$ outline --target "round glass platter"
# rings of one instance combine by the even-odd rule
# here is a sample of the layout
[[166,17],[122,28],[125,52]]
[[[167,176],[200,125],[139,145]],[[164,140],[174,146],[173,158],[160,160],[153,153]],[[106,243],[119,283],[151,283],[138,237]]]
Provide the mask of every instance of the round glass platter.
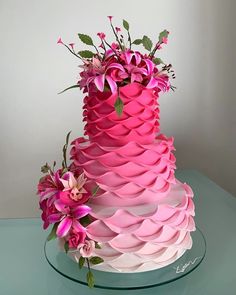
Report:
[[[94,287],[97,288],[119,290],[132,290],[149,288],[166,284],[179,279],[190,273],[200,265],[204,258],[206,253],[206,241],[202,232],[197,228],[195,232],[191,233],[193,241],[193,245],[191,249],[186,251],[180,258],[173,263],[165,267],[155,270],[136,273],[117,273],[92,270],[95,279],[95,283]],[[65,252],[60,252],[57,240],[52,240],[48,242],[45,242],[44,249],[45,256],[51,267],[63,276],[71,280],[87,286],[86,275],[88,270],[87,267],[79,268],[77,263],[67,256]]]

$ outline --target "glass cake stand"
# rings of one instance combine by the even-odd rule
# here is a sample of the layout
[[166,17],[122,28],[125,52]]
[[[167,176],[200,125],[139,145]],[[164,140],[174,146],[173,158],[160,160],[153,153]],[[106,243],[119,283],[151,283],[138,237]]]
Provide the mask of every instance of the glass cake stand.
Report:
[[[165,267],[155,270],[137,273],[116,273],[92,270],[95,278],[95,288],[119,290],[132,290],[149,288],[166,284],[179,279],[190,273],[200,265],[204,258],[206,253],[206,241],[202,232],[197,228],[195,232],[191,233],[193,241],[193,245],[191,249],[186,251],[180,258],[173,263]],[[79,270],[78,264],[68,257],[65,252],[60,252],[58,245],[57,240],[52,240],[54,241],[45,242],[44,249],[45,256],[51,267],[63,276],[71,280],[87,286],[86,278],[87,270],[86,266]]]

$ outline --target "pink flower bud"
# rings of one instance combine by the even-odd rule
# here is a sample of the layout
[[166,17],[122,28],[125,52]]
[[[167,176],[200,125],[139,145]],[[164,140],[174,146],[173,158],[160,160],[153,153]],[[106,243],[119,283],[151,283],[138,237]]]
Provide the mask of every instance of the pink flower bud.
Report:
[[117,27],[115,27],[115,29],[117,33],[121,31],[121,28]]
[[108,17],[111,23],[113,16],[108,16]]
[[165,45],[166,43],[167,45],[168,39],[167,37],[163,37],[162,40],[162,41]]
[[70,46],[73,51],[74,49],[74,47],[75,43],[70,43],[69,46]]
[[64,45],[63,41],[62,41],[61,37],[60,37],[57,42],[57,44],[63,44]]
[[104,40],[106,36],[103,32],[99,32],[101,33],[97,33],[97,36],[102,40]]

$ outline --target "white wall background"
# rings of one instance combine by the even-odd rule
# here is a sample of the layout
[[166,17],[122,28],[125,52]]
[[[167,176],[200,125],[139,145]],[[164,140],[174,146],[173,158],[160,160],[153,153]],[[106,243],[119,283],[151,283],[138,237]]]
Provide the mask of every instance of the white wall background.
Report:
[[162,133],[175,136],[177,167],[198,169],[227,190],[236,194],[235,168],[236,135],[235,70],[235,47],[236,43],[235,28],[236,0],[200,0],[196,1],[182,0],[169,1],[149,0],[90,1],[74,0],[68,1],[0,0],[0,75],[1,79],[0,108],[0,133],[1,137],[0,150],[0,217],[19,217],[39,215],[37,200],[35,194],[37,181],[40,176],[40,167],[44,162],[56,160],[60,162],[61,150],[65,135],[69,130],[73,130],[73,138],[81,136],[83,131],[82,118],[82,93],[74,90],[58,97],[57,93],[65,87],[74,84],[78,75],[77,60],[55,43],[60,35],[67,42],[78,41],[77,33],[81,32],[96,36],[96,32],[109,30],[107,15],[114,15],[118,26],[123,18],[129,20],[134,38],[146,33],[153,39],[157,38],[159,32],[165,28],[171,31],[169,43],[161,53],[161,57],[173,64],[177,75],[176,84],[179,90],[160,97]]

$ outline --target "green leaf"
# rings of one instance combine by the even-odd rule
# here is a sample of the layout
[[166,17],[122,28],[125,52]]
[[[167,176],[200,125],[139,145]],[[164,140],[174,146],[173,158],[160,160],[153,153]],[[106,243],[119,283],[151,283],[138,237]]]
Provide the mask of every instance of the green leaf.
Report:
[[143,40],[141,39],[135,39],[132,43],[132,44],[138,45],[142,44]]
[[80,256],[78,265],[80,269],[82,268],[85,262],[85,258],[81,256]]
[[116,112],[118,115],[119,116],[123,115],[122,114],[124,105],[123,102],[119,96],[118,96],[115,103],[115,108]]
[[83,58],[92,58],[94,55],[94,53],[88,50],[82,50],[84,51],[79,51],[78,54]]
[[89,215],[87,215],[85,216],[80,219],[80,224],[81,222],[82,226],[87,227],[91,222]]
[[92,196],[95,196],[97,193],[99,189],[99,186],[98,185],[92,189]]
[[93,46],[94,45],[93,42],[92,38],[90,36],[83,34],[78,33],[78,35],[81,41],[87,45],[92,45]]
[[44,173],[48,173],[51,169],[49,165],[48,164],[47,162],[45,165],[41,167],[41,172]]
[[101,257],[95,256],[93,257],[89,260],[93,265],[96,265],[102,263],[104,261]]
[[67,151],[69,140],[69,136],[70,138],[71,131],[67,134],[66,138],[66,142],[63,147],[63,160],[62,164],[63,170],[66,169],[67,169],[67,157],[66,153],[67,155]]
[[97,249],[101,249],[101,246],[97,243],[99,242],[95,242],[95,248]]
[[145,49],[149,51],[151,51],[153,44],[151,40],[148,36],[144,35],[143,38],[142,42]]
[[162,39],[165,38],[167,38],[169,33],[167,30],[162,31],[159,35],[159,42],[162,43]]
[[95,283],[94,277],[91,271],[89,270],[87,274],[87,283],[89,287],[89,288],[93,288],[94,286],[94,281]]
[[154,58],[152,61],[155,63],[153,64],[160,65],[158,64],[163,64],[163,61],[159,58]]
[[69,242],[67,242],[69,241],[65,242],[64,247],[66,253],[68,253],[69,249]]
[[47,238],[47,241],[53,240],[57,238],[56,232],[58,225],[58,223],[55,223],[53,226],[52,230],[51,231]]
[[129,30],[129,23],[125,20],[123,18],[123,26],[128,32]]
[[75,85],[71,86],[58,93],[59,94],[60,94],[68,90],[73,88],[77,88],[81,86],[78,84]]

